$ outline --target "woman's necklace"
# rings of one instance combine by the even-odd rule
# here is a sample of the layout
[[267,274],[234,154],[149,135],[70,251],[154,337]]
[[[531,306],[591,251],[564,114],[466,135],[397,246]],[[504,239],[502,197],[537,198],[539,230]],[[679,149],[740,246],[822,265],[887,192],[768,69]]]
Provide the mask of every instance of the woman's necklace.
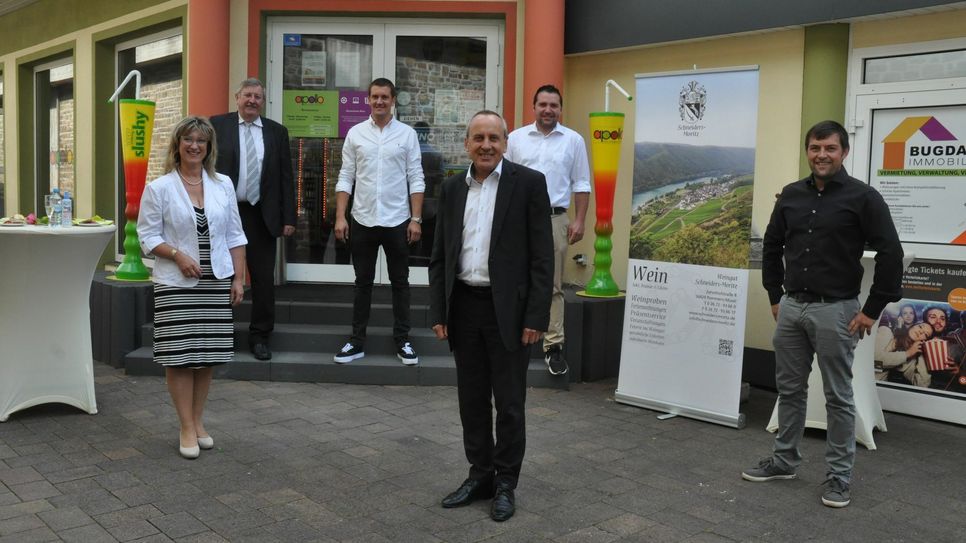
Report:
[[177,172],[182,181],[186,184],[192,186],[197,186],[201,184],[203,180],[201,176],[199,176],[197,182],[192,182],[187,179],[181,172],[179,168],[176,168]]

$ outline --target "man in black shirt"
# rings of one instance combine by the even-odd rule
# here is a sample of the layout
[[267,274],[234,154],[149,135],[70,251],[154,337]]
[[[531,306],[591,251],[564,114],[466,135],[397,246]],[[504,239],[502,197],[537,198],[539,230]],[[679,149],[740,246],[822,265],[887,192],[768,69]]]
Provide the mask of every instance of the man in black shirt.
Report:
[[[848,133],[838,122],[824,121],[811,128],[805,136],[805,148],[812,175],[786,186],[775,205],[764,238],[762,276],[777,324],[773,340],[776,358],[776,384],[779,392],[778,425],[773,455],[741,474],[744,479],[756,482],[793,478],[802,459],[798,447],[804,430],[807,402],[807,381],[815,354],[822,374],[827,409],[826,486],[821,502],[830,507],[846,507],[850,501],[850,483],[855,452],[855,411],[851,380],[855,344],[872,330],[886,304],[901,299],[902,250],[888,207],[879,193],[865,183],[849,176],[841,164],[849,151]],[[863,271],[861,257],[866,244],[876,253],[874,278],[868,298],[860,310],[858,298]]]

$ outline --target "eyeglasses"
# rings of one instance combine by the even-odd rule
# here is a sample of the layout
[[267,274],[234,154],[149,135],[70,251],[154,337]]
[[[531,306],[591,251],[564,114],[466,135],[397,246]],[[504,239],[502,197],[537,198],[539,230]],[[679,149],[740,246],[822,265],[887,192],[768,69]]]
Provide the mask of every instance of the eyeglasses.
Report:
[[200,147],[206,146],[209,140],[201,138],[197,139],[190,137],[181,137],[181,142],[186,145],[190,146],[196,143]]

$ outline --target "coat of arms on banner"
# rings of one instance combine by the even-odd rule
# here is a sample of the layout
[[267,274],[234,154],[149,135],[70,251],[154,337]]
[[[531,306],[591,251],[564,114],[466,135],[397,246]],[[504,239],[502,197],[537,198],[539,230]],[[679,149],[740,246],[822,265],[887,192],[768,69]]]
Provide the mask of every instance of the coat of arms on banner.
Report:
[[679,110],[681,121],[692,123],[699,121],[703,118],[706,107],[707,92],[704,86],[696,81],[692,80],[682,87],[679,96]]

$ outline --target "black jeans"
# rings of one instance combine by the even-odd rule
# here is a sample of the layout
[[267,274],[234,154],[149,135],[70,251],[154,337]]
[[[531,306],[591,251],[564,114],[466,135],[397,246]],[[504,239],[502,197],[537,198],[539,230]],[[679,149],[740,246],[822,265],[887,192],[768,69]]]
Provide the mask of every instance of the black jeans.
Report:
[[262,217],[261,204],[252,205],[246,202],[239,202],[238,207],[243,229],[248,240],[246,251],[246,262],[250,276],[252,305],[249,332],[249,344],[260,343],[267,343],[274,328],[275,314],[275,302],[274,287],[277,240],[268,230]]
[[394,227],[366,227],[352,219],[350,229],[350,250],[355,274],[353,315],[351,343],[360,347],[364,346],[369,318],[378,249],[381,244],[386,254],[388,273],[392,288],[392,300],[394,320],[393,337],[398,347],[409,340],[410,320],[410,311],[409,268],[408,264],[409,248],[407,237],[408,220]]

